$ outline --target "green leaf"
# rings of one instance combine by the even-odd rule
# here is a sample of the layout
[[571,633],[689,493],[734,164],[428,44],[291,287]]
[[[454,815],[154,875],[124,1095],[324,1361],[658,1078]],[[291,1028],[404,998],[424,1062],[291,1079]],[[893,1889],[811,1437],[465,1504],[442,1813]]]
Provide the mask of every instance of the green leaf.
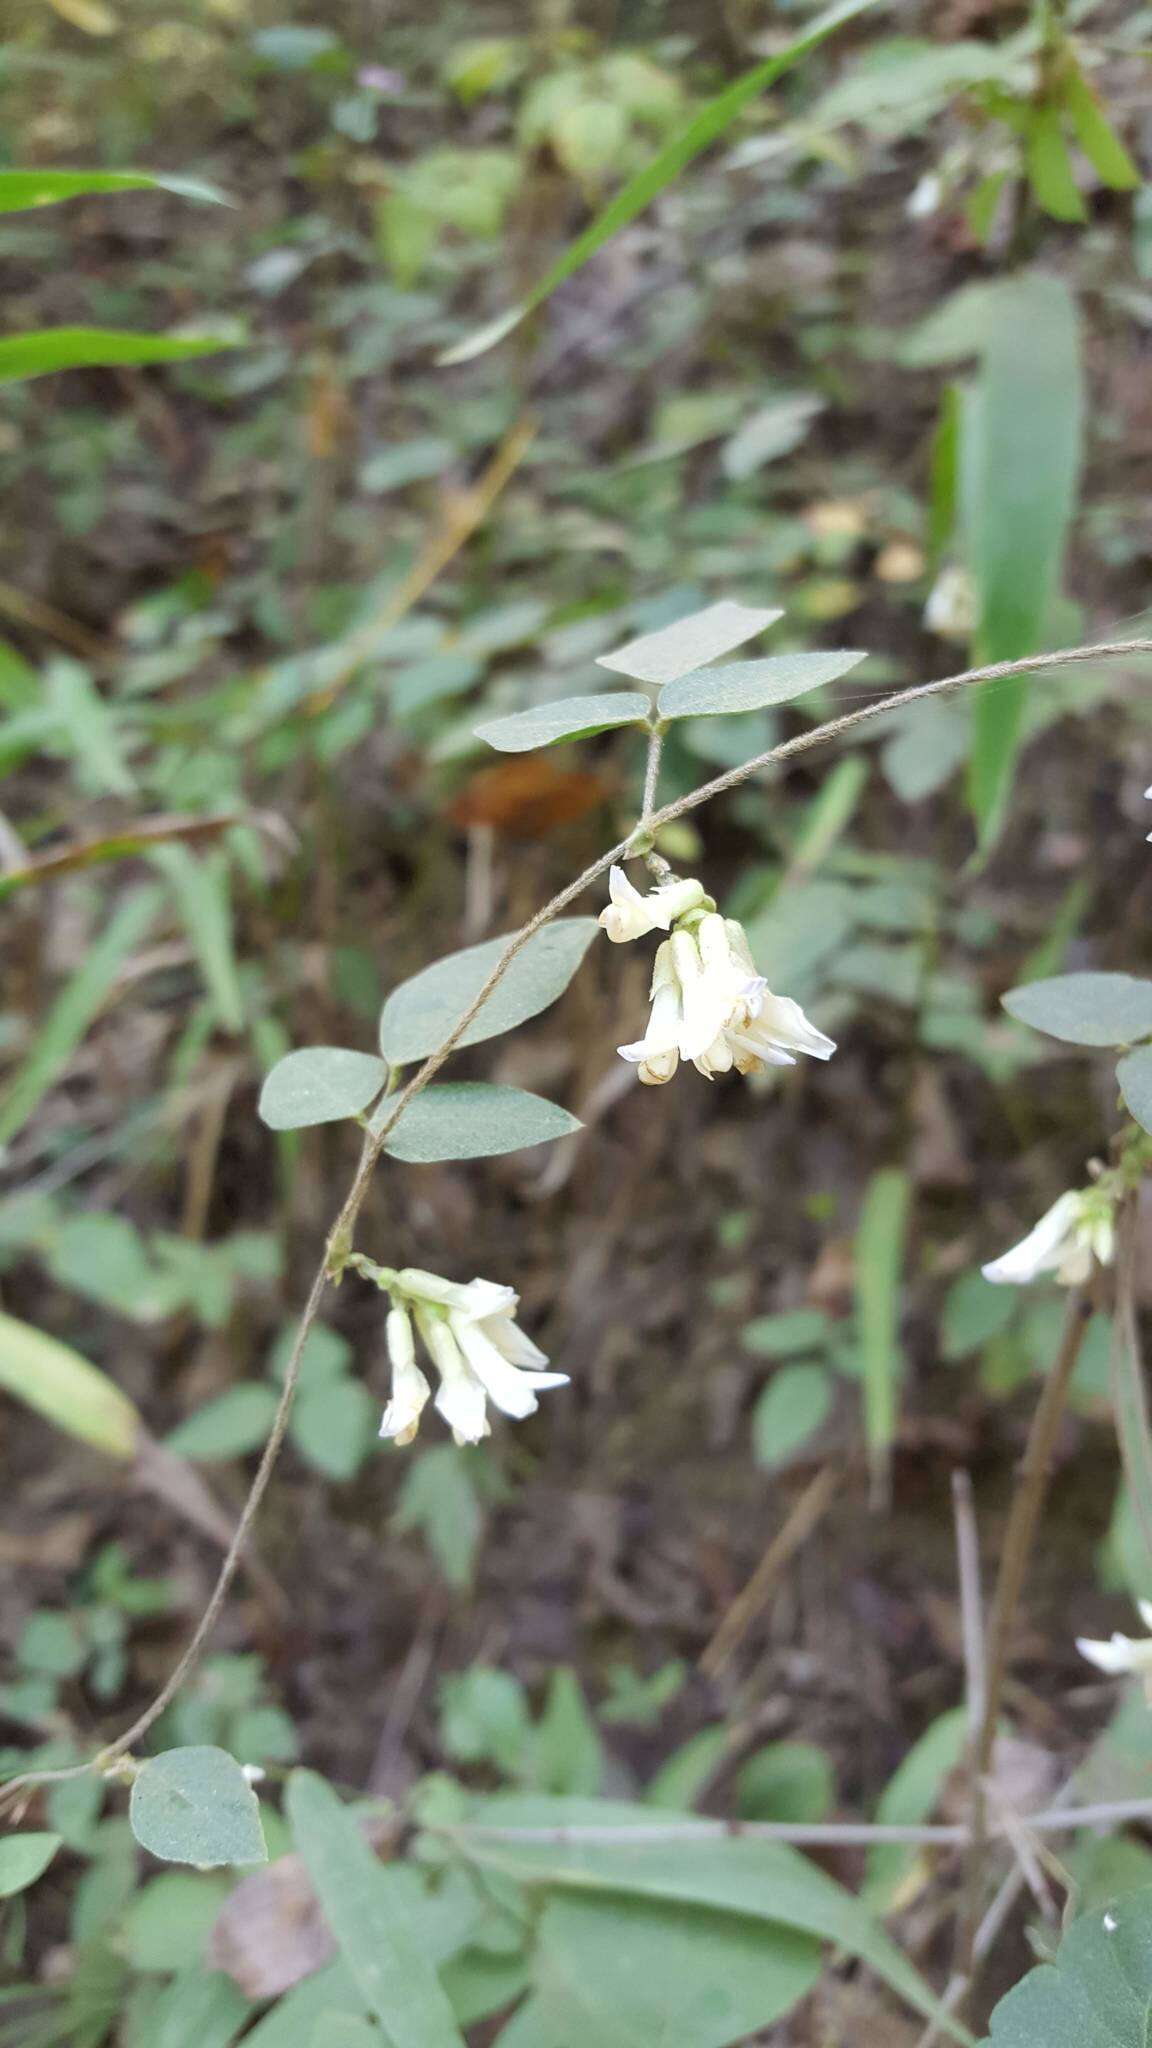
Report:
[[325,1781],[312,1772],[297,1770],[289,1778],[286,1808],[297,1847],[315,1887],[329,1927],[370,2012],[381,2022],[391,2048],[463,2048],[463,2041],[426,1949],[410,1926],[402,1896],[378,1862],[354,1820]]
[[141,1846],[159,1859],[205,1867],[262,1863],[268,1860],[257,1800],[238,1762],[224,1750],[208,1745],[194,1745],[164,1752],[142,1764],[132,1786],[128,1815],[134,1836]]
[[84,195],[146,189],[164,190],[193,200],[226,205],[235,204],[213,184],[198,179],[136,171],[48,170],[0,170],[0,214],[32,209]]
[[63,1838],[55,1832],[30,1831],[25,1833],[11,1833],[0,1841],[0,1898],[8,1898],[26,1889],[36,1882],[48,1867],[61,1844]]
[[1033,1970],[996,2005],[984,2048],[1146,2048],[1152,2016],[1152,1887],[1124,1896],[1076,1921],[1063,1938],[1055,1962]]
[[1110,123],[1099,98],[1076,61],[1069,44],[1065,42],[1063,49],[1062,96],[1080,147],[1105,185],[1116,190],[1135,189],[1141,182],[1139,170]]
[[137,365],[190,359],[238,346],[235,334],[152,335],[116,330],[74,327],[44,330],[0,338],[0,383],[23,380],[64,369],[116,365]]
[[646,722],[650,708],[648,699],[637,693],[605,693],[562,699],[484,723],[474,728],[475,736],[499,751],[509,753],[525,752],[561,741],[586,737],[615,727]]
[[388,1080],[388,1068],[381,1059],[346,1048],[316,1047],[294,1051],[278,1061],[265,1078],[258,1103],[258,1113],[267,1126],[274,1130],[296,1129],[356,1116],[378,1096]]
[[664,685],[689,675],[703,664],[732,651],[760,633],[784,614],[778,609],[755,608],[724,599],[656,631],[638,637],[597,658],[597,665],[652,685]]
[[864,1390],[866,1433],[873,1468],[880,1471],[886,1463],[896,1433],[898,1393],[902,1362],[899,1339],[900,1285],[911,1191],[908,1175],[898,1168],[880,1169],[868,1184],[855,1241],[854,1258]]
[[825,1752],[811,1744],[795,1741],[768,1744],[746,1760],[736,1775],[734,1788],[737,1807],[741,1817],[796,1824],[819,1823],[830,1812],[836,1792],[831,1764]]
[[657,703],[661,717],[669,718],[726,714],[755,710],[794,699],[844,675],[867,657],[863,652],[840,651],[790,654],[690,672],[665,685]]
[[217,1972],[208,1973],[194,1965],[167,1987],[149,2013],[147,2041],[141,2048],[213,2048],[231,2048],[253,2009],[231,1978]]
[[112,993],[127,957],[146,935],[159,907],[159,890],[151,887],[132,891],[120,899],[104,930],[87,949],[82,964],[42,1019],[32,1047],[0,1099],[0,1148],[15,1136],[65,1070],[88,1029]]
[[201,1965],[211,1929],[233,1887],[230,1877],[174,1870],[160,1875],[143,1885],[120,1922],[116,1941],[136,1970],[169,1973]]
[[752,69],[703,106],[689,124],[623,187],[519,304],[439,357],[441,364],[467,362],[507,336],[527,314],[540,305],[609,240],[641,212],[758,97],[788,69],[835,30],[865,10],[873,0],[844,0],[809,23],[802,33],[769,60]]
[[701,1911],[687,1905],[576,1895],[553,1898],[542,1916],[533,1968],[536,1997],[558,2041],[619,2048],[728,2048],[770,2027],[813,1989],[820,1974],[820,1946],[806,1936],[778,1927],[767,1929],[737,1914]]
[[62,656],[48,666],[45,692],[48,708],[65,738],[85,787],[97,792],[133,796],[137,785],[124,757],[114,712],[97,688],[89,672],[77,661]]
[[1003,1007],[1017,1020],[1068,1043],[1094,1047],[1119,1047],[1152,1036],[1152,981],[1120,973],[1079,972],[1039,980],[1009,991],[1002,999]]
[[743,1347],[755,1355],[775,1359],[787,1358],[797,1354],[823,1349],[828,1340],[830,1328],[828,1317],[820,1310],[800,1309],[755,1318],[743,1327],[740,1338]]
[[[563,1800],[500,1795],[475,1802],[470,1815],[477,1828],[453,1830],[455,1841],[472,1862],[526,1884],[705,1907],[813,1935],[864,1960],[888,1985],[924,2016],[936,2017],[940,2009],[928,1986],[859,1900],[788,1845],[745,1837],[629,1841],[579,1840],[580,1827],[603,1830],[676,1826],[681,1819],[648,1806],[603,1800]],[[499,1839],[481,1829],[560,1829],[566,1838],[557,1842]],[[953,2038],[968,2043],[972,2038],[953,2021],[941,2021]]]
[[596,1794],[604,1777],[605,1762],[599,1736],[577,1676],[571,1668],[563,1665],[552,1672],[545,1703],[534,1732],[534,1779],[542,1790],[559,1794]]
[[[1083,401],[1080,332],[1076,303],[1066,282],[1055,276],[1034,272],[1001,285],[993,298],[976,401],[965,406],[962,461],[969,553],[980,604],[978,656],[982,663],[1017,660],[1042,646],[1050,607],[1057,595],[1067,533],[1076,499],[1081,462]],[[968,793],[984,849],[996,838],[1010,792],[1027,687],[1026,679],[1015,676],[984,687],[976,695]]]
[[1152,1046],[1143,1046],[1121,1058],[1117,1068],[1117,1077],[1122,1098],[1129,1112],[1146,1131],[1152,1132]]
[[107,1376],[70,1347],[34,1327],[0,1313],[0,1386],[21,1399],[55,1425],[113,1457],[134,1458],[144,1425],[135,1406]]
[[349,1480],[358,1471],[375,1438],[380,1406],[361,1382],[350,1377],[303,1389],[294,1406],[288,1431],[299,1453],[316,1469],[336,1481]]
[[417,1530],[422,1533],[449,1584],[463,1589],[471,1584],[482,1524],[481,1504],[472,1476],[471,1457],[453,1444],[443,1444],[422,1452],[409,1460],[393,1518],[393,1526],[400,1531]]
[[1017,1303],[1012,1289],[989,1282],[978,1271],[959,1275],[945,1298],[941,1325],[942,1355],[950,1362],[964,1358],[1004,1330],[1017,1314]]
[[821,1364],[799,1363],[783,1367],[771,1377],[755,1405],[752,1427],[754,1456],[760,1465],[770,1468],[787,1466],[797,1451],[819,1431],[833,1408],[833,1391],[829,1375]]
[[386,1152],[403,1162],[420,1164],[492,1156],[511,1152],[561,1138],[581,1128],[579,1121],[563,1108],[529,1092],[488,1083],[449,1083],[429,1086],[407,1107],[385,1145]]
[[[403,984],[387,998],[380,1020],[381,1054],[392,1065],[403,1065],[425,1057],[438,1048],[472,1004],[515,935],[506,935],[445,957]],[[599,927],[595,918],[579,917],[553,920],[521,947],[501,980],[457,1042],[461,1048],[475,1044],[519,1026],[558,999],[576,971]]]
[[235,946],[228,858],[220,854],[200,858],[186,846],[174,844],[158,848],[152,855],[153,864],[166,875],[173,888],[182,918],[198,959],[203,978],[213,1001],[221,1028],[238,1034],[245,1025],[245,1007]]
[[[916,1826],[926,1822],[937,1804],[945,1780],[962,1759],[968,1742],[968,1717],[964,1708],[953,1708],[938,1717],[913,1746],[889,1782],[877,1807],[876,1820],[883,1825]],[[863,1897],[880,1913],[890,1912],[898,1902],[900,1891],[917,1860],[916,1847],[881,1842],[869,1848]]]
[[1027,141],[1027,170],[1034,194],[1040,206],[1050,217],[1067,222],[1083,222],[1088,219],[1087,208],[1076,184],[1070,157],[1062,132],[1059,112],[1051,105],[1039,109],[1031,115]]
[[233,1387],[206,1403],[168,1434],[166,1448],[181,1457],[206,1463],[239,1457],[259,1447],[267,1439],[276,1407],[276,1395],[272,1388],[261,1382],[247,1382]]
[[730,1746],[727,1728],[723,1724],[702,1729],[683,1743],[662,1764],[647,1784],[644,1795],[646,1804],[681,1813],[693,1808],[713,1779],[729,1752]]

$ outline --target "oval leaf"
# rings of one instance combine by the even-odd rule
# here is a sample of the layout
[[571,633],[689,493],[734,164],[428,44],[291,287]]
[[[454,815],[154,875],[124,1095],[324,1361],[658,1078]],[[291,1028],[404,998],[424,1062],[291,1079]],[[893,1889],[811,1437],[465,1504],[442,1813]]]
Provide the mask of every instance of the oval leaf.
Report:
[[1009,991],[1002,999],[1003,1006],[1013,1018],[1066,1042],[1087,1046],[1122,1046],[1152,1035],[1152,982],[1121,973],[1081,972],[1044,979]]
[[234,204],[218,188],[204,181],[135,171],[112,172],[85,170],[16,170],[0,170],[0,214],[30,209],[87,194],[110,193],[140,189],[162,189],[194,200],[229,205]]
[[129,1458],[135,1456],[142,1429],[141,1417],[133,1404],[107,1376],[78,1353],[56,1339],[15,1318],[0,1314],[0,1386],[16,1395],[58,1427],[114,1457]]
[[615,727],[646,722],[650,708],[648,699],[637,693],[603,693],[563,699],[483,723],[475,728],[475,735],[499,751],[513,753],[527,751],[561,741],[583,737]]
[[208,1402],[174,1429],[165,1440],[167,1449],[183,1458],[211,1462],[242,1456],[263,1444],[270,1430],[277,1403],[275,1391],[265,1383],[254,1381],[235,1386]]
[[[385,1003],[380,1022],[380,1049],[388,1063],[399,1066],[425,1057],[440,1046],[470,1006],[504,953],[512,935],[506,935],[445,957],[394,990]],[[523,946],[488,999],[459,1038],[459,1047],[470,1046],[511,1029],[545,1009],[560,996],[575,972],[599,926],[593,918],[554,919]]]
[[407,1163],[426,1163],[474,1158],[507,1153],[559,1138],[581,1128],[580,1122],[561,1107],[534,1094],[511,1087],[484,1083],[447,1083],[426,1088],[404,1112],[384,1148],[392,1156]]
[[131,1788],[129,1818],[133,1834],[141,1846],[159,1859],[210,1867],[262,1863],[268,1860],[257,1800],[240,1765],[225,1750],[209,1745],[197,1745],[167,1751],[143,1764]]
[[798,653],[689,672],[663,687],[658,706],[661,716],[671,718],[746,712],[789,701],[842,676],[866,658],[864,651],[845,651]]
[[10,1835],[0,1842],[0,1898],[10,1897],[34,1884],[48,1867],[61,1843],[61,1835],[49,1832],[30,1831]]
[[68,368],[119,365],[135,365],[189,359],[237,346],[236,335],[163,336],[93,328],[63,327],[0,338],[0,383],[21,380]]
[[1117,1076],[1123,1101],[1131,1114],[1146,1131],[1152,1133],[1152,1046],[1143,1046],[1122,1058],[1117,1067]]
[[833,1396],[829,1375],[821,1365],[802,1363],[783,1367],[767,1384],[756,1405],[753,1421],[753,1442],[756,1459],[762,1466],[775,1467],[787,1464],[797,1450],[819,1430],[831,1411]]
[[1034,1968],[993,2010],[987,2048],[1144,2048],[1152,2015],[1152,1888],[1144,1888],[1087,1914],[1073,1924],[1061,1942],[1055,1963]]
[[664,628],[632,640],[598,658],[598,665],[649,684],[666,684],[745,643],[783,615],[780,610],[750,607],[725,599],[687,616]]
[[320,1047],[297,1050],[283,1057],[265,1078],[258,1105],[260,1117],[273,1130],[286,1130],[311,1126],[357,1115],[380,1093],[387,1080],[388,1069],[380,1058],[344,1048]]

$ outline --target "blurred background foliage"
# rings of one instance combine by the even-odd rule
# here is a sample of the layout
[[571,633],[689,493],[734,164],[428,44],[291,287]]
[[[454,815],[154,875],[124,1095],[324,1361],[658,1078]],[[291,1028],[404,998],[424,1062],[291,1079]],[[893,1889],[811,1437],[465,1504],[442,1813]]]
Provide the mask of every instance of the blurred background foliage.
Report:
[[[604,649],[723,595],[784,609],[771,649],[866,648],[851,676],[781,709],[678,724],[664,757],[669,797],[826,716],[953,667],[1147,629],[1152,235],[1147,7],[970,0],[870,8],[761,97],[495,350],[443,363],[535,287],[589,221],[731,82],[802,33],[812,9],[742,0],[705,12],[661,0],[295,7],[255,0],[10,0],[0,47],[1,168],[142,167],[216,187],[225,205],[162,189],[87,195],[0,218],[6,331],[212,332],[218,351],[151,369],[124,362],[11,381],[0,423],[0,895],[3,899],[0,1263],[3,1308],[108,1374],[131,1406],[110,1424],[5,1405],[9,1669],[0,1697],[10,1758],[74,1759],[154,1691],[198,1607],[271,1416],[294,1311],[356,1152],[347,1129],[271,1136],[253,1114],[262,1074],[293,1045],[374,1043],[381,998],[436,955],[510,929],[633,820],[642,768],[635,740],[608,735],[542,754],[493,755],[476,723],[591,688]],[[1148,669],[1133,661],[998,685],[879,721],[850,753],[808,757],[667,830],[663,852],[722,891],[766,973],[842,1043],[830,1070],[755,1087],[632,1092],[613,1050],[644,995],[641,965],[590,959],[558,1009],[458,1068],[560,1097],[587,1128],[552,1148],[473,1166],[387,1166],[366,1210],[363,1241],[379,1257],[516,1282],[527,1322],[574,1385],[526,1428],[478,1450],[377,1445],[385,1380],[380,1300],[346,1282],[315,1333],[255,1572],[162,1739],[221,1744],[274,1776],[303,1752],[341,1784],[404,1800],[417,1779],[624,1798],[767,1818],[926,1817],[959,1756],[964,1729],[947,1474],[971,1467],[991,1555],[1032,1383],[1054,1352],[1059,1306],[988,1286],[974,1271],[1108,1144],[1112,1078],[1003,1017],[1002,989],[1063,967],[1146,963]],[[4,1960],[38,1979],[36,2040],[157,2042],[169,1981],[200,1957],[232,1877],[140,1871],[125,1825],[86,1780],[46,1802],[66,1848],[41,1918],[9,1909]],[[1017,1732],[1039,1774],[1098,1736],[1107,1702],[1076,1665],[1070,1622],[1098,1634],[1148,1578],[1107,1430],[1109,1329],[1099,1316],[1087,1343],[1029,1618]],[[903,2039],[894,2010],[849,1979],[803,1997],[784,2041]],[[932,1953],[924,1866],[902,1852],[868,1866],[866,1891]],[[509,2005],[527,1978],[506,1924],[458,1992],[463,2025]],[[1074,1851],[1086,1898],[1151,1874],[1139,1841],[1083,1842]],[[740,1589],[806,1499],[812,1527],[749,1605]]]

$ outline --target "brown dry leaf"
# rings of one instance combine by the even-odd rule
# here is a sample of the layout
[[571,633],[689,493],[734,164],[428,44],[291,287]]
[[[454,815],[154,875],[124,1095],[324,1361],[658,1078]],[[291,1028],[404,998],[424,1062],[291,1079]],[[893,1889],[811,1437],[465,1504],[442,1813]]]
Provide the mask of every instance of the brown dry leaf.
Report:
[[607,801],[606,784],[596,775],[586,771],[561,769],[545,758],[530,756],[496,764],[475,774],[453,800],[448,812],[454,823],[467,827],[484,825],[515,839],[541,839],[560,827],[581,818]]
[[[205,1959],[208,1967],[228,1974],[248,1999],[257,2000],[277,1996],[322,1967],[334,1954],[335,1946],[301,1857],[290,1853],[241,1881],[221,1909],[210,1934]],[[361,1822],[362,1832],[374,1848],[392,1837],[395,1823],[380,1818]]]

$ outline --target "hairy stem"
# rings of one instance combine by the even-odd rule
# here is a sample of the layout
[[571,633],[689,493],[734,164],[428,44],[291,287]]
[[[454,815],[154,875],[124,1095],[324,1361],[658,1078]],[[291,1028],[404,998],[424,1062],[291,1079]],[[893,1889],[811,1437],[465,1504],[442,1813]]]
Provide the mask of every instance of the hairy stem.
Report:
[[[339,1275],[350,1251],[355,1224],[380,1153],[406,1108],[441,1069],[524,945],[617,862],[631,855],[640,826],[648,833],[689,812],[773,764],[831,742],[859,726],[920,700],[1001,678],[1098,659],[1152,654],[1152,639],[1138,639],[1065,650],[970,670],[902,691],[831,720],[720,775],[661,808],[653,809],[663,737],[656,731],[650,737],[642,821],[627,838],[596,859],[512,935],[479,992],[440,1045],[393,1096],[389,1112],[368,1130],[354,1180],[328,1237],[323,1258],[313,1278],[297,1330],[277,1411],[233,1539],[206,1607],[189,1642],[161,1692],[124,1733],[85,1764],[60,1771],[31,1772],[11,1781],[2,1794],[5,1801],[30,1787],[108,1768],[153,1726],[196,1665],[218,1617],[283,1444],[296,1391],[304,1346],[317,1316],[329,1281]],[[994,1709],[995,1693],[990,1672],[988,1703]]]
[[1033,1418],[1010,1509],[994,1596],[987,1647],[983,1713],[971,1753],[971,1802],[969,1855],[957,1958],[957,1972],[971,1982],[974,1970],[976,1937],[980,1922],[984,1869],[990,1836],[988,1786],[1007,1669],[1011,1634],[1050,1477],[1052,1457],[1073,1373],[1093,1306],[1086,1290],[1079,1288],[1070,1293],[1059,1351],[1047,1376]]

